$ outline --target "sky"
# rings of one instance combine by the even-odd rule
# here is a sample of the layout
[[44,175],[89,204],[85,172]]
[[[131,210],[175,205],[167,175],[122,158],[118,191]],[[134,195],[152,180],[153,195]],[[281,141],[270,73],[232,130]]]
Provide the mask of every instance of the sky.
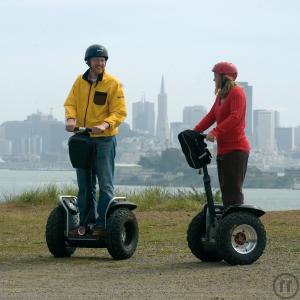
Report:
[[168,121],[182,121],[183,106],[202,105],[209,109],[214,101],[214,90],[212,66],[219,61],[231,61],[239,68],[238,81],[246,81],[253,86],[253,109],[275,109],[280,111],[281,126],[300,126],[300,95],[298,91],[300,68],[300,1],[258,0],[212,0],[208,1],[194,0],[177,1],[173,0],[81,0],[0,0],[0,64],[2,68],[0,75],[0,123],[9,120],[24,120],[29,115],[38,110],[44,113],[52,113],[58,120],[64,120],[64,111],[63,104],[76,77],[87,69],[83,57],[87,47],[95,43],[104,45],[108,50],[110,57],[107,64],[107,72],[118,78],[123,84],[126,97],[128,112],[127,122],[131,123],[131,105],[145,95],[146,99],[156,103],[162,75],[164,75],[166,91],[168,95]]

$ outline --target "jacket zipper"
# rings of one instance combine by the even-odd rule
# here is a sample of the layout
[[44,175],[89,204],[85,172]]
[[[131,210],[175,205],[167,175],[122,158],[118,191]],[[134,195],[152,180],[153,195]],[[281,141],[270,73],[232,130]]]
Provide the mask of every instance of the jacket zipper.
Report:
[[86,119],[89,103],[89,99],[92,86],[92,84],[90,84],[90,87],[88,96],[88,100],[85,113],[84,122],[84,128],[86,125]]

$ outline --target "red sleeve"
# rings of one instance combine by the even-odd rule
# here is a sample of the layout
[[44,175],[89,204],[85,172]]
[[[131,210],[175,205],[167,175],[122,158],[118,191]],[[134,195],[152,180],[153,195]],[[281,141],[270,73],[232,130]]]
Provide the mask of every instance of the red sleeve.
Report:
[[211,134],[215,136],[218,140],[219,135],[228,131],[237,126],[240,122],[243,117],[244,119],[244,113],[246,102],[245,96],[244,94],[239,92],[240,93],[235,93],[233,94],[231,99],[230,100],[230,113],[226,119],[221,122],[218,126],[211,131]]
[[193,130],[199,132],[203,132],[207,129],[213,124],[214,124],[216,120],[214,111],[216,103],[218,98],[217,98],[214,104],[208,114],[197,124]]

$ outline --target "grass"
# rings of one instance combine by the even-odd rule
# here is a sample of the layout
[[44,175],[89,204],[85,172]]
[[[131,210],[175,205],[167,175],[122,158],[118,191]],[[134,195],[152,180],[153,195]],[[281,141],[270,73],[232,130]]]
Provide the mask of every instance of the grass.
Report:
[[[192,188],[190,191],[177,190],[176,192],[170,192],[163,188],[155,187],[149,187],[142,191],[128,193],[126,196],[128,200],[137,204],[140,211],[151,210],[183,210],[181,209],[190,210],[197,209],[206,202],[206,198],[205,193],[198,192],[197,190]],[[6,203],[12,203],[22,205],[56,205],[59,195],[77,195],[77,188],[67,186],[60,188],[55,185],[49,185],[42,188],[33,189],[29,191],[25,191],[17,195],[7,194],[2,196],[2,201]],[[220,203],[220,194],[217,190],[215,193],[215,200]],[[117,190],[115,195],[118,195]]]
[[[51,257],[46,246],[44,233],[48,216],[52,208],[52,205],[27,205],[10,202],[0,204],[0,263],[15,263],[27,261],[39,262],[44,261],[48,261]],[[186,233],[187,227],[194,215],[198,214],[198,209],[185,210],[167,211],[151,210],[141,211],[136,211],[140,230],[140,239],[136,255],[136,257],[141,257],[166,256],[170,258],[175,255],[179,255],[185,257],[190,255],[186,240]],[[262,219],[267,231],[268,241],[267,251],[268,255],[278,254],[297,255],[299,256],[300,252],[299,244],[300,238],[300,215],[298,211],[291,211],[287,212],[272,212],[267,214]],[[84,256],[93,257],[98,257],[103,255],[99,249],[77,249],[75,254],[83,259]],[[74,263],[87,263],[79,258]]]
[[58,198],[60,193],[67,194],[73,194],[76,192],[74,188],[68,187],[67,186],[62,190],[59,189],[58,186],[54,185],[48,185],[41,188],[38,188],[22,192],[22,193],[16,195],[12,194],[3,194],[1,200],[6,203],[25,204],[37,205],[44,204],[44,205],[57,203]]
[[[150,188],[141,192],[128,195],[129,200],[138,204],[138,208],[135,212],[137,216],[140,230],[140,239],[136,256],[148,257],[160,255],[171,259],[174,255],[185,256],[191,255],[186,243],[186,233],[187,227],[193,217],[199,212],[200,208],[205,201],[205,196],[194,191],[187,193],[178,192],[174,195],[163,189]],[[22,261],[47,261],[51,259],[45,241],[45,228],[48,216],[53,207],[57,205],[57,201],[59,193],[72,194],[76,193],[75,189],[66,188],[62,191],[53,185],[45,188],[26,192],[16,196],[5,197],[6,202],[0,203],[0,262],[15,263]],[[286,212],[270,212],[261,218],[265,225],[268,238],[267,255],[279,254],[300,255],[300,211],[288,211]],[[99,249],[77,249],[75,254],[80,256],[74,263],[86,263],[86,259],[81,262],[82,256],[99,257]]]

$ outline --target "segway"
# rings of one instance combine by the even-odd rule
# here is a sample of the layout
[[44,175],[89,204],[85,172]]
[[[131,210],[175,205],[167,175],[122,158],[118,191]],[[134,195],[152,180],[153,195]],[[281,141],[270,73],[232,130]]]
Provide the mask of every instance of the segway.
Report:
[[242,265],[251,264],[257,260],[262,254],[266,245],[266,233],[263,225],[260,219],[265,213],[262,209],[252,205],[233,205],[226,207],[222,205],[215,205],[211,187],[211,182],[207,167],[211,160],[211,155],[204,140],[207,135],[190,130],[185,130],[178,135],[181,146],[188,163],[191,167],[199,170],[199,174],[203,174],[203,179],[207,202],[202,211],[195,216],[189,226],[187,232],[187,237],[188,245],[192,253],[199,259],[206,262],[214,262],[223,260],[232,265]]
[[[46,240],[48,248],[54,257],[69,257],[73,254],[77,247],[86,248],[106,248],[112,257],[119,260],[130,258],[134,253],[136,249],[138,241],[138,224],[133,210],[138,206],[131,202],[127,201],[126,197],[115,197],[109,201],[105,214],[105,228],[106,232],[105,236],[95,236],[92,234],[95,224],[87,224],[88,216],[90,212],[92,197],[91,177],[92,167],[92,162],[95,156],[96,148],[92,138],[88,135],[91,129],[87,128],[76,128],[76,133],[69,139],[69,152],[72,165],[76,168],[83,168],[88,170],[87,183],[88,191],[86,200],[88,208],[85,216],[81,218],[80,217],[76,196],[68,195],[64,195],[60,196],[58,205],[49,215],[46,227]],[[77,235],[69,233],[80,226],[84,225],[87,229],[84,235]]]

